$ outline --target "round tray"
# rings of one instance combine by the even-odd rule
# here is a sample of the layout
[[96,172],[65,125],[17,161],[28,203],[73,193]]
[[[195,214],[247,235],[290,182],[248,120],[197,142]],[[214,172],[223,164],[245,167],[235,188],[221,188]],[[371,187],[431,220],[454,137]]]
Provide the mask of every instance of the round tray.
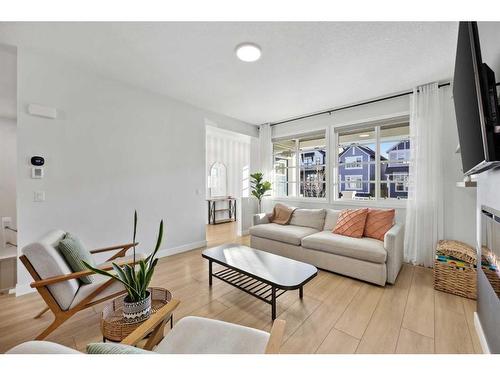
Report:
[[[103,339],[117,342],[121,341],[144,322],[129,324],[125,323],[122,314],[124,295],[123,295],[116,298],[104,307],[101,318],[101,331],[103,335]],[[171,292],[167,289],[155,287],[148,288],[152,296],[152,314],[167,304],[172,298]]]

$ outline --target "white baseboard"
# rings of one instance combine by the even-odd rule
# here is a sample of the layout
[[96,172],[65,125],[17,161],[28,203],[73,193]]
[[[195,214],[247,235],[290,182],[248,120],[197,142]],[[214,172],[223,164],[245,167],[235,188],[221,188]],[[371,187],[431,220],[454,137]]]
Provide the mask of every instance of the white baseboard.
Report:
[[35,292],[37,290],[33,288],[31,288],[29,284],[16,284],[15,291],[16,297],[21,296],[26,294]]
[[488,346],[479,318],[477,312],[474,312],[474,324],[476,331],[477,334],[479,338],[481,346],[482,349],[484,354],[489,354],[491,353]]
[[238,229],[237,235],[240,236],[244,236],[249,235],[249,231],[248,229],[240,232]]
[[202,240],[204,241],[200,241],[187,244],[176,247],[165,249],[158,250],[157,257],[160,258],[192,250],[199,248],[204,247],[207,245],[207,240]]

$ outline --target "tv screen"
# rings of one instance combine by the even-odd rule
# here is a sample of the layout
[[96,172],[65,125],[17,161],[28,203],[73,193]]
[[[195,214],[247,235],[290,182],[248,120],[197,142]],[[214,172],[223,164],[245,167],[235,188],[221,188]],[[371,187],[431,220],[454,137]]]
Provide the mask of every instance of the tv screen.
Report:
[[477,22],[460,22],[459,27],[454,79],[453,92],[460,147],[464,174],[468,175],[481,172],[487,169],[500,165],[500,134],[499,113],[495,74],[488,66],[482,62]]
[[459,27],[453,89],[453,93],[458,131],[462,160],[463,170],[464,174],[469,174],[482,163],[487,160],[485,140],[485,123],[481,95],[481,83],[479,70],[482,64],[477,30],[477,26],[472,22],[460,22]]

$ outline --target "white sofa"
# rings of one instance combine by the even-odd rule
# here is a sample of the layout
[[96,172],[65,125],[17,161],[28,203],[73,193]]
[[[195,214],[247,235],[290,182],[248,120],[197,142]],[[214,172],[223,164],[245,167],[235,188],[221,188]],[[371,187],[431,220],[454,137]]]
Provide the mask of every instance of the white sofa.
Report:
[[396,279],[403,262],[404,225],[396,224],[386,233],[383,241],[365,237],[359,238],[354,238],[331,233],[341,211],[332,209],[296,209],[293,214],[289,225],[281,225],[269,222],[269,214],[254,215],[254,225],[249,230],[251,240],[251,247],[287,257],[312,264],[319,268],[359,279],[383,286],[386,282],[393,284]]

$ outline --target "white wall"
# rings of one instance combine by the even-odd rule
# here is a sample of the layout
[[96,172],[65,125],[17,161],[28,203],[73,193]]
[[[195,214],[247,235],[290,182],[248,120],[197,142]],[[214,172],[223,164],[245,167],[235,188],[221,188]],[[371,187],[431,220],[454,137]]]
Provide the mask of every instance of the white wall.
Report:
[[[445,194],[445,219],[444,232],[445,238],[460,240],[474,245],[475,239],[475,189],[456,188],[456,182],[462,180],[460,155],[455,154],[458,138],[450,87],[442,87],[441,94],[443,99],[444,111],[448,115],[442,120],[446,135],[443,141],[443,148],[446,168],[440,183],[443,183]],[[272,131],[273,138],[277,138],[324,129],[332,130],[338,127],[348,126],[408,115],[410,108],[410,96],[401,97],[361,106],[311,118],[273,126]],[[312,207],[352,208],[353,204],[371,207],[380,206],[393,206],[396,210],[396,221],[404,223],[406,213],[404,201],[393,202],[387,201],[377,203],[368,201],[352,203],[335,201],[323,202],[288,199],[265,199],[264,208],[268,213],[277,200],[298,207]],[[330,139],[331,150],[334,140]]]
[[[61,228],[79,235],[89,247],[121,243],[131,240],[133,210],[137,208],[139,215],[138,239],[141,243],[140,250],[148,252],[154,244],[159,221],[163,218],[166,222],[165,240],[162,246],[166,253],[197,247],[205,243],[206,206],[205,201],[205,124],[207,120],[217,123],[219,127],[256,136],[256,127],[166,97],[140,90],[77,68],[65,61],[23,49],[18,50],[18,223],[20,248],[53,228]],[[30,102],[56,107],[61,115],[54,120],[31,116],[26,113],[26,107]],[[30,179],[29,159],[33,154],[46,157],[45,178],[41,180]],[[21,265],[18,281],[19,292],[29,281]],[[46,191],[46,202],[33,202],[33,193],[38,190]]]

